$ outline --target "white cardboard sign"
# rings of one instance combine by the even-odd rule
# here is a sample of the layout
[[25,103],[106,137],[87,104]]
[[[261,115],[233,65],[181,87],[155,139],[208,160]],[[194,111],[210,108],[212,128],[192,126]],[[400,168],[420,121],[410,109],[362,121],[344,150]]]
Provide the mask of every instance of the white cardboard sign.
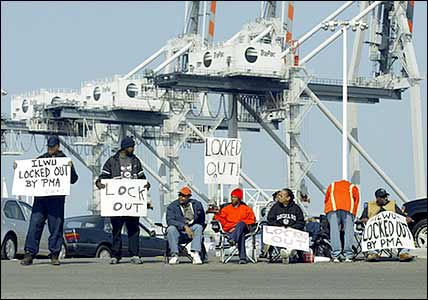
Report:
[[12,195],[33,196],[43,196],[66,195],[70,195],[70,187],[71,167],[67,164],[72,160],[67,157],[58,157],[56,158],[44,158],[40,159],[16,160],[17,166],[14,172],[14,177],[12,189]]
[[237,185],[239,184],[240,170],[241,144],[241,139],[231,138],[227,138],[207,137],[205,141],[204,180],[205,184],[232,184]]
[[385,211],[376,215],[369,219],[365,227],[361,243],[362,243],[362,251],[389,249],[400,248],[415,249],[413,236],[407,225],[406,218],[393,212]]
[[296,250],[309,251],[309,234],[310,233],[291,228],[286,228],[278,226],[263,226],[263,243],[274,246],[282,247],[290,250],[294,249]]
[[137,179],[105,179],[100,181],[107,186],[101,190],[101,216],[129,216],[142,217],[147,216],[147,190],[145,187],[147,180]]

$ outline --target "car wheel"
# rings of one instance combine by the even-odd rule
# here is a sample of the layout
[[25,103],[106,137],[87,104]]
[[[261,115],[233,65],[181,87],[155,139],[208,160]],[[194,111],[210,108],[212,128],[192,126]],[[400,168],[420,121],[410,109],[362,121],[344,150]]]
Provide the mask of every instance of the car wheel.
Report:
[[416,244],[417,247],[422,248],[427,248],[427,219],[422,219],[424,220],[420,220],[413,228],[412,232],[414,236]]
[[97,249],[95,257],[98,258],[106,259],[110,259],[112,257],[110,248],[106,246],[102,245]]
[[61,260],[65,259],[66,257],[66,248],[65,244],[63,244],[60,251],[59,258]]
[[17,245],[15,240],[12,235],[8,235],[4,240],[1,251],[1,258],[4,259],[12,260],[13,259],[16,257]]

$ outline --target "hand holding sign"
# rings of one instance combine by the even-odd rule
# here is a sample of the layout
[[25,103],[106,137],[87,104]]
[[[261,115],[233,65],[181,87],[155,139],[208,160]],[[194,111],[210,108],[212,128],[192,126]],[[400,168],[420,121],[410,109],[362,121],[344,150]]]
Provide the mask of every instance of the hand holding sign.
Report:
[[369,219],[363,233],[362,242],[362,250],[365,251],[374,250],[403,248],[410,249],[414,249],[414,243],[413,236],[407,225],[406,218],[390,211],[384,211]]
[[65,195],[70,195],[70,179],[71,175],[69,163],[72,159],[65,157],[58,157],[56,158],[45,158],[15,161],[13,166],[15,170],[12,191],[12,195],[42,196]]
[[101,216],[134,216],[136,217],[147,216],[147,190],[145,187],[148,181],[139,179],[105,179],[99,186],[104,186],[101,191]]

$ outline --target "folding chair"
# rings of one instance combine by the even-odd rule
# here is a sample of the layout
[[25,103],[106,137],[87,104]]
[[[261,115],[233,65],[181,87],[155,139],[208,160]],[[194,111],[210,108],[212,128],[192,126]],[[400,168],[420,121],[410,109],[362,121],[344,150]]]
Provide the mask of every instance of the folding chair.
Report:
[[[219,242],[216,246],[216,250],[220,250],[220,262],[225,263],[229,262],[233,256],[238,254],[239,250],[237,244],[232,246],[229,242],[229,236],[230,234],[224,231],[220,222],[214,219],[211,223],[213,231],[220,234]],[[253,263],[257,263],[256,246],[257,248],[256,240],[256,236],[260,231],[260,227],[259,223],[254,223],[256,224],[250,225],[250,232],[245,235],[246,239],[246,246],[249,241],[251,244],[251,254],[246,257]],[[226,253],[226,250],[229,250],[228,253]]]
[[[193,258],[191,254],[188,250],[188,245],[192,242],[192,238],[186,238],[186,239],[179,242],[178,248],[179,252],[179,256],[185,257],[191,261],[189,262],[193,262]],[[163,236],[166,241],[166,246],[164,254],[164,263],[168,263],[169,259],[171,256],[169,245],[167,237],[167,230],[168,226],[166,226],[161,223],[154,223],[154,225],[161,227]],[[204,237],[202,237],[201,250],[201,259],[205,264],[208,260],[208,256],[204,243]],[[206,224],[205,224],[203,229],[205,230],[206,226]]]

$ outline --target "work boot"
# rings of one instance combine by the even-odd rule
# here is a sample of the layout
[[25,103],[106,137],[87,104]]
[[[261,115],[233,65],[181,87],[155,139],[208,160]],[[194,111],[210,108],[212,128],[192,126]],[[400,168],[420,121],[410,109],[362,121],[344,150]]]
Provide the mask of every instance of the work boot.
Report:
[[375,262],[379,260],[379,254],[375,253],[370,253],[372,254],[368,254],[367,258],[365,259],[369,262]]
[[399,261],[402,262],[408,262],[413,260],[414,258],[414,256],[408,253],[401,253],[399,256]]
[[26,251],[24,258],[21,260],[20,264],[23,265],[31,265],[33,262],[33,258],[31,254],[27,252]]
[[51,264],[57,266],[61,265],[60,264],[59,258],[58,255],[52,255],[51,258]]

